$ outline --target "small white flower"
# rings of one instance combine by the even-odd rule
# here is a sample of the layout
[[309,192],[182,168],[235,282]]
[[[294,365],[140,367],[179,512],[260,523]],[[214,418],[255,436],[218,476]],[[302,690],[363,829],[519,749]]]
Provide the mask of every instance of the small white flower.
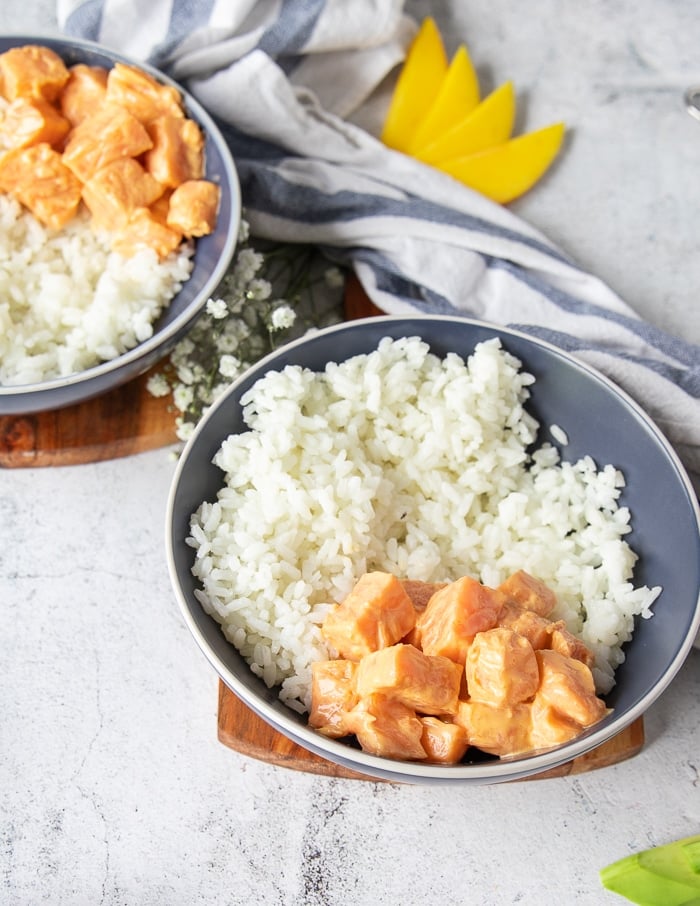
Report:
[[176,421],[176,435],[179,440],[186,442],[192,434],[195,426],[192,422],[185,421],[179,417]]
[[238,239],[238,243],[241,244],[247,241],[249,237],[250,233],[250,227],[247,221],[242,217],[239,224]]
[[162,397],[168,395],[171,389],[167,380],[163,374],[158,373],[150,376],[147,383],[147,390],[155,397]]
[[196,363],[192,366],[193,380],[193,384],[198,384],[207,378],[207,372],[201,364]]
[[182,412],[186,411],[193,401],[194,397],[194,392],[192,387],[181,384],[176,386],[173,392],[173,401],[176,407]]
[[219,363],[219,371],[224,377],[233,378],[237,376],[241,367],[241,361],[233,355],[225,354],[221,356]]
[[[275,347],[272,333],[286,330],[300,321],[306,327],[309,314],[304,308],[299,286],[310,299],[314,282],[323,277],[329,288],[342,286],[343,276],[338,268],[330,267],[326,271],[307,269],[307,257],[296,257],[296,248],[291,255],[273,253],[271,262],[267,262],[266,255],[247,244],[251,230],[243,212],[239,227],[239,245],[233,265],[224,277],[215,296],[209,299],[202,315],[192,327],[187,337],[180,340],[170,354],[169,369],[150,378],[147,389],[155,396],[163,396],[171,392],[174,404],[179,413],[176,423],[177,438],[185,442],[214,401],[231,386],[231,382]],[[311,324],[316,315],[312,302]],[[286,300],[294,298],[293,306]],[[213,374],[216,383],[211,387]]]
[[221,319],[226,317],[228,310],[226,303],[223,299],[219,298],[215,299],[211,298],[206,302],[206,310],[209,315],[216,319]]
[[239,252],[234,270],[234,275],[236,279],[244,283],[250,282],[255,276],[260,269],[264,261],[263,255],[250,248],[244,248]]
[[229,354],[233,354],[238,349],[239,341],[237,337],[227,332],[216,338],[215,341],[216,352],[220,355]]
[[198,395],[197,402],[201,409],[201,415],[203,415],[207,408],[213,401],[212,389],[207,385],[206,385],[198,389]]
[[341,288],[344,284],[345,280],[341,270],[337,267],[334,266],[327,269],[324,273],[324,279],[327,285],[332,288]]
[[237,341],[242,341],[250,336],[250,327],[241,319],[235,319],[228,322],[225,329],[226,334]]
[[194,351],[195,347],[193,342],[191,338],[188,336],[179,341],[177,345],[176,350],[181,356],[186,357],[190,355]]
[[287,303],[274,309],[271,315],[270,323],[271,329],[275,330],[286,329],[290,328],[295,323],[296,317],[296,313]]
[[229,389],[230,385],[229,383],[222,383],[215,385],[212,389],[212,403],[217,399],[225,392]]
[[182,384],[189,385],[193,384],[195,379],[193,368],[185,361],[177,363],[177,375],[178,379]]
[[258,300],[262,301],[268,299],[272,292],[272,287],[269,281],[262,279],[255,279],[250,281],[249,287],[246,296],[249,300]]

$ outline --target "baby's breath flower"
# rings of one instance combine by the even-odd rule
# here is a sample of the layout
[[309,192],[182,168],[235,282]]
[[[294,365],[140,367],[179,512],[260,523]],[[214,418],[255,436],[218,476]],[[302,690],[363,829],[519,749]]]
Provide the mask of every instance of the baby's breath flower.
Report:
[[234,269],[234,277],[242,283],[248,283],[253,280],[255,276],[262,266],[264,259],[262,255],[251,248],[243,248],[238,255],[237,262]]
[[212,388],[212,403],[227,391],[231,385],[230,383],[223,382],[216,385]]
[[175,422],[176,430],[176,435],[178,439],[184,442],[188,441],[194,430],[195,426],[193,422],[184,420],[184,417],[178,417]]
[[233,354],[238,349],[240,338],[232,333],[226,333],[216,339],[216,352],[223,355],[228,354]]
[[194,372],[192,366],[184,362],[178,362],[177,375],[179,382],[185,385],[191,385],[194,381]]
[[173,389],[173,400],[176,407],[183,412],[190,406],[194,398],[194,391],[192,387],[184,384],[180,384]]
[[237,342],[241,342],[250,336],[251,331],[249,326],[242,319],[231,319],[227,324],[224,331],[224,336],[230,337]]
[[147,386],[152,395],[162,396],[171,391],[173,405],[177,412],[175,427],[178,439],[186,442],[199,420],[242,372],[282,343],[301,335],[309,328],[316,328],[341,320],[339,292],[331,307],[325,299],[325,309],[320,310],[314,295],[315,285],[342,285],[342,276],[336,267],[324,271],[317,266],[318,253],[306,246],[287,245],[267,246],[264,252],[250,245],[250,233],[247,221],[243,217],[239,231],[239,246],[231,266],[216,291],[208,301],[203,313],[172,351],[163,371],[150,377]]
[[178,344],[177,347],[177,351],[179,355],[183,357],[183,359],[190,355],[194,350],[194,344],[192,340],[189,336],[185,336]]
[[240,359],[230,354],[225,354],[221,356],[219,363],[219,372],[225,377],[234,378],[240,373],[241,367]]
[[341,271],[338,267],[332,267],[324,270],[324,280],[329,287],[336,288],[340,288],[344,286],[345,279]]
[[155,397],[163,397],[170,393],[171,389],[166,377],[161,372],[150,376],[147,382],[147,390]]
[[200,390],[197,403],[201,408],[201,415],[204,415],[215,400],[214,390],[210,382],[207,382]]
[[223,299],[219,298],[215,299],[211,298],[206,302],[206,312],[214,318],[219,319],[225,318],[228,313],[228,309],[226,303]]
[[246,298],[250,300],[257,300],[262,301],[268,299],[272,292],[272,287],[269,281],[262,279],[254,279],[250,281],[248,289],[246,293]]
[[296,318],[296,314],[290,306],[285,303],[274,309],[271,314],[270,321],[270,326],[272,330],[281,330],[290,328],[295,322]]

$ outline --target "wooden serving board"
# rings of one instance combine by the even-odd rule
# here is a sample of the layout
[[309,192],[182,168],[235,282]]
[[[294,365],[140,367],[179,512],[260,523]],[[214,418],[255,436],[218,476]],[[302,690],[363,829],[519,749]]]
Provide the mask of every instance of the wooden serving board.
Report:
[[[148,373],[106,394],[71,407],[37,414],[0,416],[0,467],[12,468],[75,465],[122,457],[170,445],[176,442],[175,415],[169,398],[154,398],[147,390]],[[332,763],[302,748],[281,735],[245,705],[220,681],[218,707],[218,738],[222,744],[245,755],[277,765],[297,770],[337,777],[372,780],[364,775]],[[581,773],[620,762],[638,753],[644,744],[643,718],[639,718],[636,722],[599,748],[561,767],[536,775],[540,778]],[[348,320],[381,314],[380,310],[372,304],[356,280],[352,279],[347,282],[344,301],[345,315]]]
[[[250,710],[223,682],[219,680],[218,721],[218,738],[224,745],[244,755],[279,766],[327,776],[355,779],[377,780],[331,762],[306,750],[278,732],[270,725]],[[542,779],[573,775],[587,772],[623,761],[638,753],[643,747],[645,741],[643,719],[639,718],[615,737],[593,750],[559,767],[545,771],[526,779]]]
[[176,443],[175,418],[170,398],[155,398],[145,388],[150,372],[106,394],[66,408],[32,414],[0,416],[0,467],[12,468],[75,465],[118,458]]

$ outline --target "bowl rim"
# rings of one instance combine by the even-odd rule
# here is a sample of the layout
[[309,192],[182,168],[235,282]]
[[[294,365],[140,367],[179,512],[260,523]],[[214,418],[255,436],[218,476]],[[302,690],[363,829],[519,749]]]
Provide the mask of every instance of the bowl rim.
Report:
[[348,746],[336,740],[324,737],[322,746],[319,735],[310,726],[297,723],[290,708],[289,715],[252,695],[211,648],[196,622],[188,601],[178,581],[173,534],[174,510],[180,482],[191,452],[215,412],[229,401],[241,384],[257,371],[262,375],[278,356],[320,335],[332,336],[363,324],[432,321],[473,325],[492,331],[498,335],[517,337],[551,352],[605,385],[608,390],[622,400],[645,425],[667,456],[686,492],[700,539],[700,504],[692,483],[677,453],[655,422],[627,392],[596,368],[550,342],[529,335],[523,331],[476,319],[449,315],[417,315],[381,315],[352,320],[317,330],[280,347],[257,362],[240,375],[204,415],[183,448],[170,484],[165,518],[166,561],[172,587],[185,622],[202,652],[221,680],[249,708],[273,727],[307,750],[370,777],[401,782],[440,783],[494,783],[525,778],[560,766],[608,741],[635,721],[660,697],[675,677],[692,649],[695,637],[700,630],[700,589],[698,587],[694,613],[689,632],[659,681],[631,708],[602,727],[595,725],[565,745],[520,756],[473,764],[441,765],[385,759]]
[[84,39],[37,33],[29,35],[19,32],[0,35],[1,42],[12,42],[12,47],[30,43],[50,45],[53,49],[62,46],[108,57],[114,62],[120,62],[140,68],[159,81],[180,91],[186,109],[213,139],[219,152],[231,195],[231,215],[226,228],[225,240],[215,268],[211,271],[200,292],[201,301],[198,307],[189,306],[161,331],[154,332],[152,336],[112,359],[99,363],[81,371],[32,384],[0,385],[0,401],[4,398],[30,399],[36,394],[42,394],[88,383],[92,380],[107,377],[113,372],[137,363],[142,358],[147,357],[161,347],[176,339],[178,335],[205,306],[209,295],[221,281],[234,255],[237,244],[242,212],[241,190],[237,171],[232,154],[217,124],[200,102],[181,84],[149,63],[131,57],[97,42]]

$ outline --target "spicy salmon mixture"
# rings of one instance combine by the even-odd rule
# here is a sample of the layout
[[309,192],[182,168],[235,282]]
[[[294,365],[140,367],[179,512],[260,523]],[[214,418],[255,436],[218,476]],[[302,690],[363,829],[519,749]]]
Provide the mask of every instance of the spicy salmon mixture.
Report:
[[204,178],[205,139],[198,125],[186,116],[181,94],[175,87],[161,84],[140,68],[117,62],[112,69],[78,64],[68,67],[52,49],[35,44],[12,48],[0,56],[0,96],[4,99],[0,113],[0,189],[14,198],[46,226],[59,231],[75,217],[83,205],[89,210],[94,227],[113,233],[112,248],[127,257],[145,244],[164,259],[186,239],[207,235],[215,228],[220,192],[218,185]]
[[494,590],[467,576],[446,584],[401,580],[387,572],[370,572],[361,577],[345,600],[330,611],[322,626],[323,637],[337,658],[313,663],[309,724],[327,737],[339,738],[354,735],[365,752],[388,758],[450,764],[461,761],[470,746],[496,756],[509,756],[566,743],[606,715],[607,707],[596,694],[592,671],[593,653],[560,622],[547,619],[556,605],[555,594],[541,581],[520,569]]

